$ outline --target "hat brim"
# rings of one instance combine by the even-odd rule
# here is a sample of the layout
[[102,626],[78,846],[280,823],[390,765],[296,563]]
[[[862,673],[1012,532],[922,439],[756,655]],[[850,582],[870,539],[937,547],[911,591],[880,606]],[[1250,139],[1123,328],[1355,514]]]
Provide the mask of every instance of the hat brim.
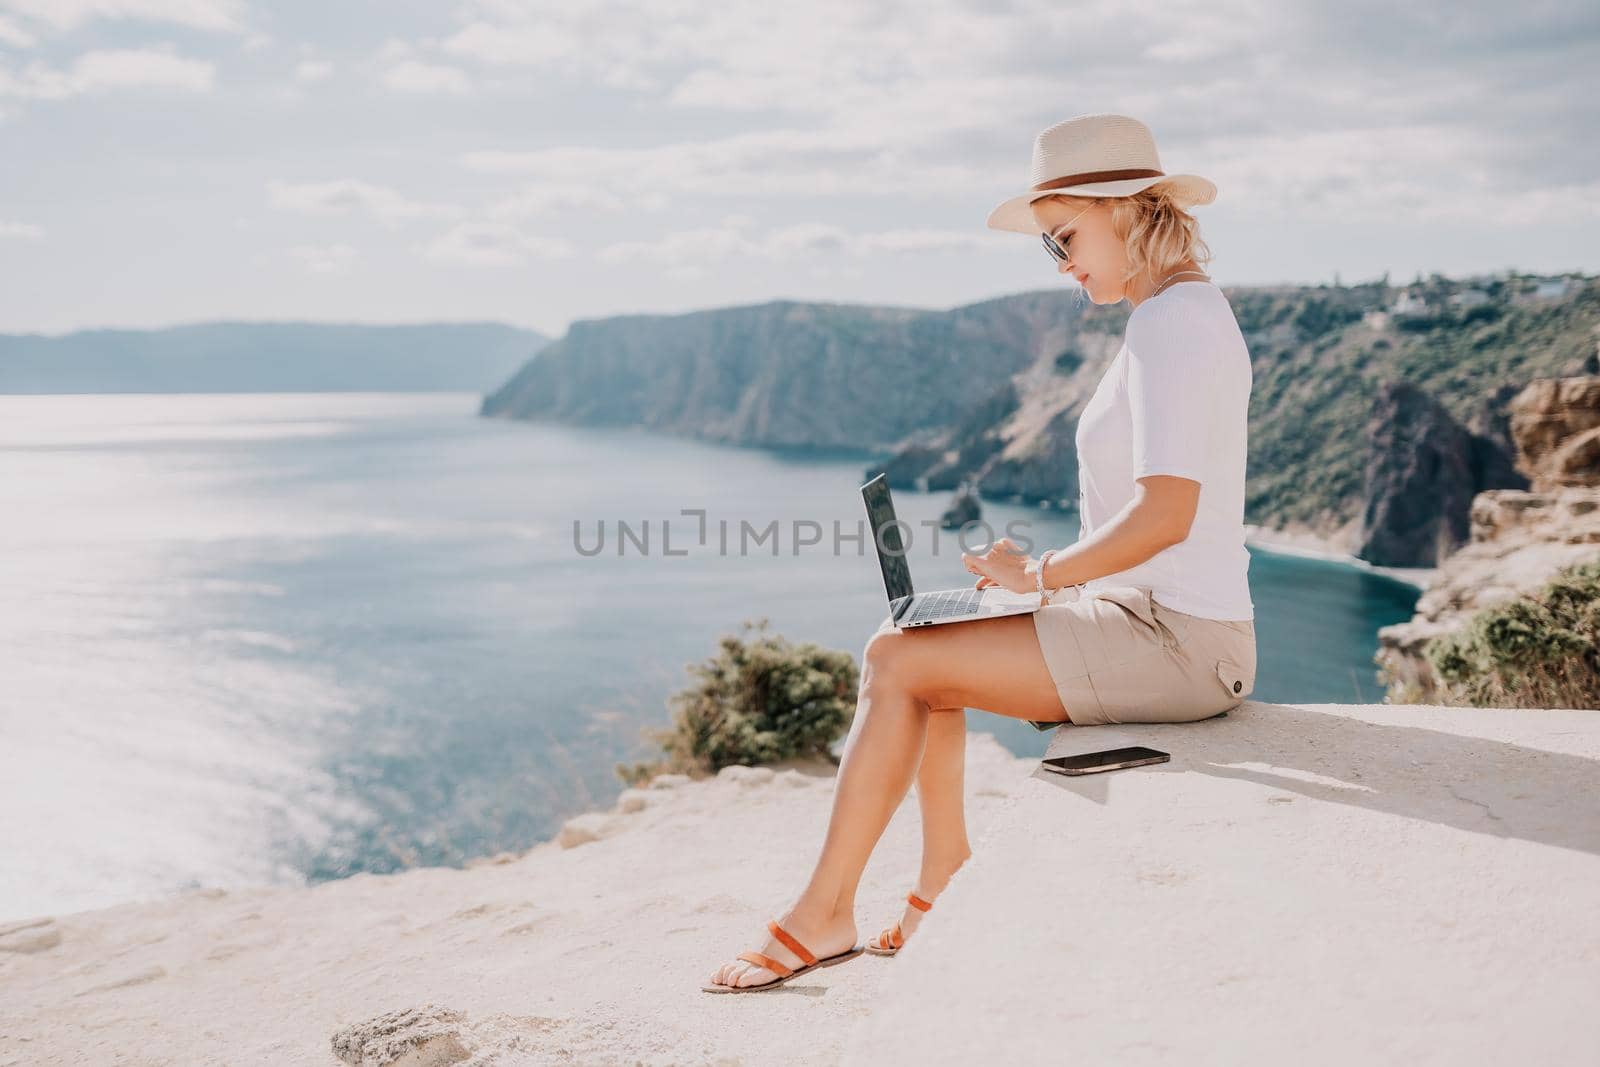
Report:
[[1030,206],[1033,201],[1048,195],[1067,195],[1083,197],[1124,197],[1159,184],[1169,185],[1174,196],[1188,206],[1198,206],[1214,202],[1217,187],[1208,179],[1197,175],[1179,174],[1104,182],[1039,191],[1031,191],[1004,201],[989,214],[987,224],[988,228],[1030,234],[1042,233],[1042,229],[1034,218]]

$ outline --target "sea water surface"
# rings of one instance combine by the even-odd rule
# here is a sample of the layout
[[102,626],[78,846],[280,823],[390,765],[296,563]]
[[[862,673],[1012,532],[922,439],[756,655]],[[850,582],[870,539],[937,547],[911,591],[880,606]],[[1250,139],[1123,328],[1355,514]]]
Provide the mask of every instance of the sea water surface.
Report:
[[[887,608],[870,543],[859,493],[867,457],[723,447],[637,431],[480,419],[476,394],[0,396],[0,853],[0,919],[69,912],[204,886],[296,884],[421,864],[450,864],[547,839],[570,814],[608,805],[623,787],[613,765],[653,755],[639,730],[669,723],[667,699],[742,621],[765,617],[772,632],[858,654]],[[1251,550],[1258,639],[1258,700],[1376,702],[1376,628],[1410,617],[1416,590],[1354,567]],[[920,589],[969,585],[956,534],[930,530],[949,495],[897,492],[897,513],[912,526],[911,571]],[[984,517],[1000,535],[1015,521],[1039,549],[1077,539],[1075,517],[986,501]],[[1018,755],[1041,755],[1050,737],[1017,720],[969,710],[970,728],[990,731]],[[759,536],[776,520],[776,534],[740,547],[741,519]],[[633,532],[618,556],[617,522]],[[796,529],[822,541],[796,548]]]

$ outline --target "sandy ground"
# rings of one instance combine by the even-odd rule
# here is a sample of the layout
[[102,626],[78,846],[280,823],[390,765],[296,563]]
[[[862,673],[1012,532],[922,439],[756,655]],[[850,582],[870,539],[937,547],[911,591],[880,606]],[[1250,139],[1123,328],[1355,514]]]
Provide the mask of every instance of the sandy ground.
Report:
[[[463,870],[430,867],[386,876],[363,875],[306,888],[195,892],[171,899],[0,924],[0,1067],[67,1065],[334,1065],[333,1035],[384,1013],[431,1007],[460,1013],[439,1023],[448,1057],[408,1063],[636,1065],[837,1062],[851,1029],[894,975],[896,959],[867,955],[757,994],[711,994],[699,989],[721,963],[766,941],[765,922],[789,905],[814,864],[832,803],[832,767],[798,764],[780,770],[732,768],[716,779],[625,792],[612,812],[581,815],[564,832],[596,838],[567,848],[557,840]],[[921,823],[913,788],[885,833],[860,885],[857,922],[861,941],[895,920],[917,870]],[[976,850],[1002,801],[1038,764],[1012,756],[990,735],[969,732],[967,780],[969,834]]]

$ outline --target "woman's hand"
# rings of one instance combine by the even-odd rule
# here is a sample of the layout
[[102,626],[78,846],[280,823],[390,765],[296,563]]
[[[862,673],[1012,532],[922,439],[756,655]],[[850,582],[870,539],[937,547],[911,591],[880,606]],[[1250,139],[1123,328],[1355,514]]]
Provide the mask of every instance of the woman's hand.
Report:
[[1011,539],[1003,537],[993,542],[982,554],[962,553],[964,567],[979,577],[974,587],[981,590],[994,585],[1021,594],[1036,592],[1037,586],[1033,572],[1028,569],[1033,558],[1021,552]]

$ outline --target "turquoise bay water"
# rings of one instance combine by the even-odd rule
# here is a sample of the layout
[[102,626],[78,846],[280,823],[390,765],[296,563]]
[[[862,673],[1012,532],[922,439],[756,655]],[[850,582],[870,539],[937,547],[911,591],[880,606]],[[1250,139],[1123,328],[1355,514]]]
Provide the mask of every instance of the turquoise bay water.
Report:
[[[419,864],[450,864],[547,839],[571,813],[608,805],[622,787],[612,766],[652,754],[639,729],[668,723],[666,698],[741,620],[766,616],[773,632],[859,653],[886,609],[871,545],[833,539],[865,531],[859,490],[866,458],[726,448],[638,432],[481,420],[472,394],[298,394],[284,395],[0,397],[0,645],[7,659],[0,709],[0,919],[73,911],[205,885],[295,884]],[[1410,617],[1415,590],[1353,567],[1252,551],[1251,584],[1258,623],[1258,699],[1301,702],[1378,701],[1372,662],[1378,626]],[[912,573],[922,589],[968,584],[955,534],[929,530],[948,498],[898,492],[897,511],[913,528]],[[986,503],[985,517],[1001,534],[1012,521],[1040,546],[1074,541],[1077,521],[1060,513]],[[1020,755],[1041,754],[1050,737],[1019,721],[971,710],[967,719]],[[777,537],[739,551],[740,519],[759,532],[777,519]],[[641,538],[648,519],[648,551],[616,551],[619,520]],[[820,523],[822,543],[794,551],[794,521]],[[574,519],[588,548],[605,520],[605,552],[585,557],[574,544]],[[699,519],[683,509],[705,509],[708,538],[699,545]]]

